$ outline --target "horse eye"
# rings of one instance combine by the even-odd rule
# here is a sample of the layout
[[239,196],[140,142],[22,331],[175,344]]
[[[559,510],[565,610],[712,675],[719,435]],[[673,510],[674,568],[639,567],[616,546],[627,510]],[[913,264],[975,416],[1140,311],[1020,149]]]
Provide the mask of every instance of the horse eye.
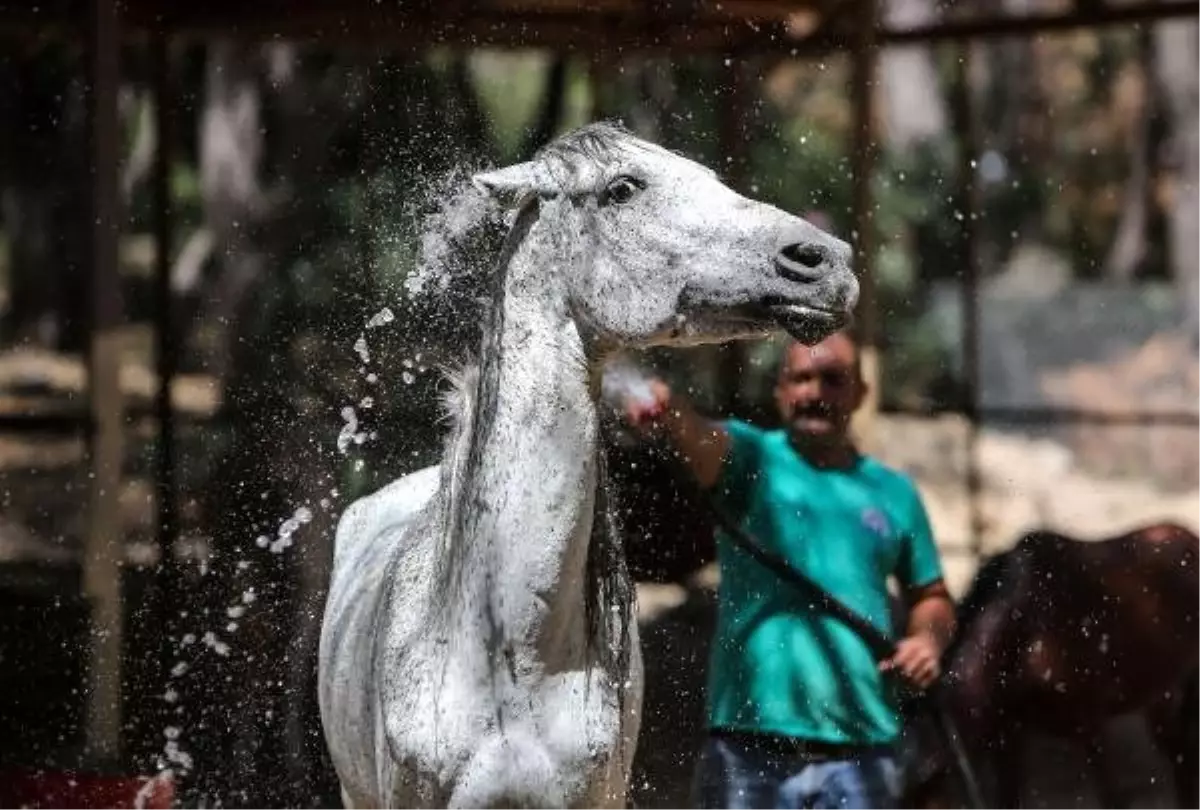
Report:
[[613,180],[605,189],[602,202],[606,204],[611,203],[620,205],[629,202],[640,189],[644,188],[644,184],[634,178],[627,176],[622,176]]

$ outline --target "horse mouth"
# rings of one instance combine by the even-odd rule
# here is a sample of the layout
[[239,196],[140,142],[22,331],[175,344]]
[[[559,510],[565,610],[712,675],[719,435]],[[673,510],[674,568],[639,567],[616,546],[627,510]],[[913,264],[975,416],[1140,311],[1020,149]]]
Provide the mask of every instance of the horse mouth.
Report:
[[819,342],[829,335],[850,324],[853,314],[844,310],[833,310],[800,303],[771,302],[765,308],[770,317],[793,338],[804,344],[811,344]]

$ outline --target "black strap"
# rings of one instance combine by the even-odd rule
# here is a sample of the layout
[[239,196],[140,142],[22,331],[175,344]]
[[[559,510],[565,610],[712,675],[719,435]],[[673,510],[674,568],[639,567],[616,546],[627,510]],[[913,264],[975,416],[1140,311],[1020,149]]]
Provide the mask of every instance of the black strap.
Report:
[[831,595],[821,586],[781,556],[763,547],[711,497],[700,497],[700,502],[711,514],[715,523],[723,529],[735,545],[777,575],[793,584],[809,598],[812,603],[838,619],[856,632],[869,647],[877,661],[883,661],[893,657],[896,648],[895,643],[872,623]]

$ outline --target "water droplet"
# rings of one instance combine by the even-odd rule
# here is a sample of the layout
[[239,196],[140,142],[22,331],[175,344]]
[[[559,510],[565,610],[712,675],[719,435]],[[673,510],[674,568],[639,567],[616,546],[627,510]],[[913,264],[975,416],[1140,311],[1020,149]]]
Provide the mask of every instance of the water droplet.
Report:
[[353,345],[354,351],[358,354],[361,361],[365,364],[370,362],[370,357],[367,344],[364,336],[360,335]]
[[344,455],[352,443],[361,445],[364,435],[358,431],[359,422],[355,410],[352,406],[344,406],[340,412],[344,422],[336,441],[339,452]]
[[396,318],[393,312],[389,307],[385,307],[370,318],[366,325],[367,329],[377,328],[391,323]]

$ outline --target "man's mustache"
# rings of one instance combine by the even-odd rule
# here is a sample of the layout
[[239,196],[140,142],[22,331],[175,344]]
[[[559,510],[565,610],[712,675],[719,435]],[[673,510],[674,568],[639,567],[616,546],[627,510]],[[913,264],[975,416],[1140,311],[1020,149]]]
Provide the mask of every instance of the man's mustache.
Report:
[[822,402],[814,403],[796,407],[793,412],[793,419],[819,418],[827,419],[833,416],[833,409],[828,405]]

